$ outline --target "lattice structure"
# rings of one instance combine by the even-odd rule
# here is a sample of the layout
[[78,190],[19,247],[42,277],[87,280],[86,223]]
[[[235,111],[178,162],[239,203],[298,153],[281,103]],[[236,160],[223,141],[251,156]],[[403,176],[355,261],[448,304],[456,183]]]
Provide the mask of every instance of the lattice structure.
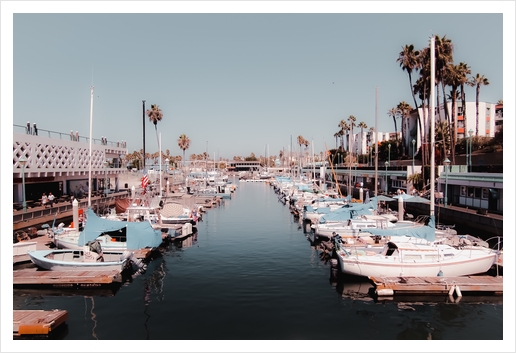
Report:
[[[35,177],[44,176],[71,175],[82,175],[88,173],[89,169],[89,155],[90,151],[88,143],[44,137],[14,133],[13,144],[13,174],[20,175],[22,168],[20,160],[23,156],[27,161],[25,168],[26,176],[31,176]],[[127,153],[127,149],[125,148],[94,144],[92,147],[92,172],[101,173],[105,171],[104,160],[111,158],[120,158]],[[119,173],[126,169],[121,168],[110,168],[109,173]]]

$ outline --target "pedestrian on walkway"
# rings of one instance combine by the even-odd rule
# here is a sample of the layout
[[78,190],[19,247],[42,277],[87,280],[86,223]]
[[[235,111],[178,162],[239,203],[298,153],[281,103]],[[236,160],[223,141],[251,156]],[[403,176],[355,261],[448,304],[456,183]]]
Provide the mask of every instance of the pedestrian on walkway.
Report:
[[46,206],[48,202],[48,198],[46,194],[44,192],[42,195],[41,202],[42,206],[46,207]]
[[53,192],[49,192],[48,199],[49,207],[53,207],[53,202],[54,204],[55,196],[51,193]]

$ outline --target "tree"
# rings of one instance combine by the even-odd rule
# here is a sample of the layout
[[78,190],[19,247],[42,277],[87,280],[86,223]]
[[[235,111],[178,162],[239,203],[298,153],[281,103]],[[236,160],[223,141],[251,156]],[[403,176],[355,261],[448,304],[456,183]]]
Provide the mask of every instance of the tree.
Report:
[[363,145],[362,142],[364,129],[366,129],[368,127],[366,123],[362,121],[358,124],[358,126],[361,130],[361,135],[360,140],[362,145]]
[[159,146],[159,138],[157,130],[157,123],[162,120],[163,116],[163,114],[161,110],[157,104],[152,104],[150,109],[147,110],[146,113],[149,118],[150,121],[154,124],[155,128],[158,145],[159,149],[162,146]]
[[396,108],[402,121],[401,128],[402,135],[401,142],[401,149],[402,147],[401,155],[404,156],[406,155],[406,121],[410,114],[413,109],[407,102],[403,101],[398,104]]
[[487,86],[489,83],[488,79],[483,75],[481,75],[477,73],[468,83],[471,87],[476,87],[476,131],[475,135],[478,136],[479,132],[479,101],[480,87],[483,85]]
[[397,129],[397,124],[396,119],[399,113],[396,107],[392,107],[387,113],[393,119],[394,123],[395,132],[396,140],[398,140]]
[[412,84],[412,71],[420,68],[420,60],[419,62],[420,51],[414,50],[414,46],[412,45],[406,45],[400,53],[397,59],[399,63],[402,70],[407,72],[409,80],[409,85],[415,106],[417,115],[417,119],[420,129],[421,127],[420,118],[419,114],[419,110],[417,109],[417,105],[414,88]]
[[185,160],[185,152],[189,147],[191,141],[190,140],[185,134],[181,134],[179,137],[178,141],[178,145],[179,147],[183,152],[183,160]]

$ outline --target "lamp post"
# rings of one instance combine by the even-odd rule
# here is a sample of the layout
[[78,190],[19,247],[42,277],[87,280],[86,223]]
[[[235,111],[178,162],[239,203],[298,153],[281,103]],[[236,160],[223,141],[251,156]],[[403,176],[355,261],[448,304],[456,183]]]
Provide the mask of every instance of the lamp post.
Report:
[[412,163],[412,171],[414,174],[414,165],[415,149],[415,144],[416,142],[414,138],[412,141],[413,150]]
[[27,160],[23,155],[19,160],[19,162],[22,166],[22,202],[23,212],[26,213],[27,209],[26,201],[25,188],[25,180],[24,171]]
[[387,176],[387,167],[388,167],[390,163],[387,160],[385,163],[385,193],[386,195],[388,191]]
[[167,187],[166,193],[168,197],[168,190],[169,184],[168,177],[169,163],[170,161],[167,157],[165,160],[165,173],[167,176],[167,184],[166,189]]
[[469,164],[471,167],[472,170],[472,139],[473,131],[471,128],[468,132],[470,137],[470,144],[469,144],[470,150],[469,159],[470,157],[469,161]]
[[448,173],[448,167],[451,162],[447,157],[444,162],[445,166],[445,188],[444,203],[444,207],[447,208],[447,191]]
[[107,197],[108,193],[108,183],[107,178],[108,180],[107,175],[107,168],[109,164],[110,163],[106,160],[104,161],[105,173],[105,197]]
[[390,166],[390,155],[391,149],[391,145],[389,142],[388,147],[388,163]]

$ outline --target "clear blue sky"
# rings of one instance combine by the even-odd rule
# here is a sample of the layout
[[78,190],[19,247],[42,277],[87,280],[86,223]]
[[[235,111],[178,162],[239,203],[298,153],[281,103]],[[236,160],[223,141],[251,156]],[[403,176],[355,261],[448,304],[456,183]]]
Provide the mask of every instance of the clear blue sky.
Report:
[[[186,155],[208,151],[211,157],[231,158],[235,156],[262,155],[276,155],[284,148],[287,152],[292,139],[295,149],[299,148],[295,140],[299,134],[314,144],[315,153],[334,146],[339,121],[353,115],[370,127],[375,125],[375,87],[378,86],[378,131],[394,131],[394,124],[386,112],[401,101],[413,102],[409,89],[408,77],[395,60],[405,44],[414,44],[416,50],[428,46],[431,35],[448,36],[455,45],[454,62],[467,62],[473,74],[480,73],[489,79],[490,85],[481,88],[481,101],[496,102],[503,97],[503,13],[437,14],[413,13],[408,14],[330,13],[348,9],[337,5],[325,8],[324,13],[213,13],[113,14],[53,13],[15,14],[13,22],[14,124],[37,123],[38,128],[64,132],[77,131],[84,136],[89,136],[90,86],[94,85],[93,138],[105,136],[112,141],[127,141],[129,152],[142,149],[142,100],[146,100],[146,108],[158,103],[165,117],[158,125],[163,150],[169,149],[172,155],[182,155],[176,141],[180,134],[185,134],[192,140]],[[146,118],[146,152],[156,152],[158,148],[154,125]],[[288,4],[278,9],[282,11],[295,11],[300,8]],[[467,88],[467,100],[475,101],[474,88]],[[175,9],[169,3],[155,8],[170,12]],[[91,2],[91,8],[102,12],[105,8]],[[139,6],[134,11],[151,11],[147,6]],[[275,7],[264,3],[262,8],[274,11]],[[396,5],[391,9],[406,10],[404,2],[401,7]],[[116,6],[111,10],[124,11],[126,7]],[[356,8],[367,12],[371,5]],[[70,5],[69,11],[83,11]]]

